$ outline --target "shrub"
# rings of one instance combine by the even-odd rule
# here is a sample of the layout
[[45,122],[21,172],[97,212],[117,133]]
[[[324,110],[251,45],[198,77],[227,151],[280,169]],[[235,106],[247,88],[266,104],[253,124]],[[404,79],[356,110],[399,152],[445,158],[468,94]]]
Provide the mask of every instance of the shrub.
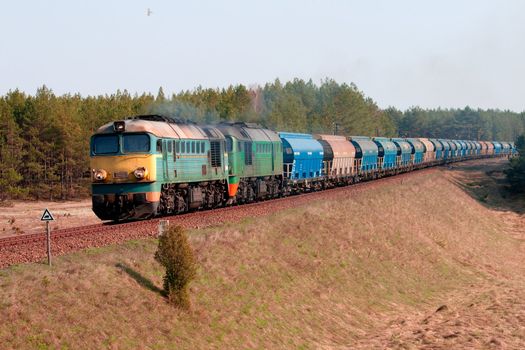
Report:
[[168,230],[159,237],[159,243],[157,252],[155,254],[155,259],[166,269],[166,273],[164,277],[164,289],[167,295],[169,302],[175,305],[186,309],[190,307],[189,293],[188,292],[189,284],[196,274],[196,264],[193,250],[188,240],[185,230],[179,226],[168,227]]
[[504,171],[512,188],[515,192],[519,192],[521,193],[525,192],[525,135],[521,135],[516,139],[515,145],[518,151],[520,156],[516,158],[511,159],[510,164],[510,168]]

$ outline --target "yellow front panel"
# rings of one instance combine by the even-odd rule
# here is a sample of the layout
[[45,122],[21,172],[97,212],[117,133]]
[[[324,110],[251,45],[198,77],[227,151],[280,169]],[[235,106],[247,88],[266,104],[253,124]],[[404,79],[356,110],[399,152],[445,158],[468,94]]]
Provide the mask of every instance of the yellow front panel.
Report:
[[[107,173],[107,178],[102,181],[94,181],[97,183],[118,183],[141,182],[150,182],[156,180],[156,165],[157,155],[121,155],[117,156],[97,156],[91,157],[91,170],[104,169]],[[145,178],[138,181],[133,174],[136,169],[144,166],[147,170],[147,174]]]

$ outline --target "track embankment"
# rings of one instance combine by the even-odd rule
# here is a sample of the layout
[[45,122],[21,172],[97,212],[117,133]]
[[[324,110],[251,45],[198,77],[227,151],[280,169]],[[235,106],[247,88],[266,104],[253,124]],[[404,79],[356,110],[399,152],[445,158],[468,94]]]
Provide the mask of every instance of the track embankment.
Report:
[[[243,205],[196,212],[181,215],[165,217],[161,220],[169,220],[171,224],[179,225],[189,229],[197,229],[225,223],[233,223],[248,218],[257,217],[307,204],[313,201],[335,200],[347,197],[361,191],[367,191],[382,185],[401,183],[408,178],[416,176],[425,176],[438,170],[434,168],[430,168],[373,181],[359,183],[354,185],[270,200]],[[91,247],[98,247],[144,237],[155,237],[158,233],[159,219],[141,221],[116,224],[97,224],[51,231],[52,243],[52,255],[59,255]],[[0,238],[0,268],[20,263],[35,262],[42,261],[46,256],[46,234],[29,234]]]

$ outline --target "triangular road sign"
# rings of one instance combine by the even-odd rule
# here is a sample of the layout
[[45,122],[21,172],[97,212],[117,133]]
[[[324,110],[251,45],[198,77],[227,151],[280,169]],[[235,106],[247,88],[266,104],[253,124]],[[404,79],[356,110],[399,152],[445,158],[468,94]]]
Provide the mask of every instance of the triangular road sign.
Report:
[[54,221],[54,218],[48,209],[46,208],[43,214],[42,213],[41,221]]

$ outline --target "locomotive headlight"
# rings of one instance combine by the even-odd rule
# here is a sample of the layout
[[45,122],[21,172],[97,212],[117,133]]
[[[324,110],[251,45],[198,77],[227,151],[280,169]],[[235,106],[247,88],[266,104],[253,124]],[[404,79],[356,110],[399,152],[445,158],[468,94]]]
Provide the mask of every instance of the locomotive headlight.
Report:
[[139,167],[141,168],[137,168],[133,173],[136,178],[140,180],[145,178],[147,174],[147,169],[144,167]]
[[118,133],[124,132],[125,130],[125,122],[123,121],[115,121],[113,125],[114,131]]
[[107,177],[107,173],[105,170],[101,169],[93,169],[93,178],[98,181],[101,181],[106,179]]

